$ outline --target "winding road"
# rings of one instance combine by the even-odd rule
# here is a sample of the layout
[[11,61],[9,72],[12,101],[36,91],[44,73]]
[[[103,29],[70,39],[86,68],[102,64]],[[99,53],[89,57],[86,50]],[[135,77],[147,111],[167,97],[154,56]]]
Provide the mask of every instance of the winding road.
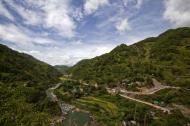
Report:
[[119,94],[120,96],[125,98],[131,100],[141,103],[148,105],[152,107],[160,110],[164,112],[170,113],[170,109],[159,106],[148,102],[144,101],[134,98],[128,96],[123,94]]
[[147,89],[142,89],[142,91],[140,92],[136,92],[130,91],[123,89],[119,88],[115,89],[106,88],[108,92],[108,93],[115,94],[113,93],[118,93],[119,90],[119,94],[120,96],[125,98],[131,100],[141,103],[148,105],[152,107],[160,110],[164,112],[170,113],[171,110],[168,108],[159,106],[152,103],[148,102],[138,99],[135,98],[130,96],[131,94],[134,95],[151,95],[161,90],[166,89],[180,89],[180,87],[167,86],[163,85],[155,79],[153,79],[153,81],[154,87],[148,89],[146,88]]
[[162,86],[156,88],[152,88],[146,91],[138,92],[136,92],[128,91],[124,89],[120,89],[120,92],[123,93],[129,94],[140,95],[151,95],[161,90],[166,89],[181,89],[178,87],[166,86],[162,85]]
[[[123,89],[119,89],[120,93],[119,94],[120,96],[125,98],[131,100],[141,103],[145,104],[162,111],[165,112],[170,113],[170,109],[168,108],[159,106],[152,103],[148,102],[138,99],[128,96],[128,94],[141,95],[150,95],[155,93],[161,90],[169,88],[175,89],[179,89],[179,87],[174,87],[161,85],[161,84],[156,82],[155,86],[152,88],[151,88],[148,90],[140,92],[136,92],[128,91]],[[56,102],[57,102],[62,112],[62,115],[68,114],[66,113],[75,107],[72,106],[67,104],[62,103],[57,97],[54,93],[54,90],[60,87],[61,83],[59,83],[57,84],[53,87],[52,87],[47,90],[46,91],[47,96],[49,97],[51,101]],[[110,93],[115,93],[116,90],[114,89],[107,88],[107,91]]]
[[[162,111],[165,112],[170,113],[170,109],[168,108],[159,106],[152,103],[141,100],[128,96],[127,93],[123,92],[125,93],[120,92],[119,94],[120,96],[133,101],[145,104],[157,109]],[[106,88],[108,92],[108,93],[112,94],[116,93],[116,90],[114,89]]]

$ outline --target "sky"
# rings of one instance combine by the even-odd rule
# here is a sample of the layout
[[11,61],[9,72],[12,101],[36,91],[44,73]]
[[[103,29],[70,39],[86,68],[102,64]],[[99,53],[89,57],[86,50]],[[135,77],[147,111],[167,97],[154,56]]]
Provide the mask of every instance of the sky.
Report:
[[190,0],[0,0],[0,43],[6,45],[15,50],[29,54],[40,60],[48,63],[52,65],[67,65],[71,66],[83,59],[93,58],[102,54],[107,53],[117,46],[123,43],[130,45],[148,37],[157,36],[168,29],[180,27],[190,27]]

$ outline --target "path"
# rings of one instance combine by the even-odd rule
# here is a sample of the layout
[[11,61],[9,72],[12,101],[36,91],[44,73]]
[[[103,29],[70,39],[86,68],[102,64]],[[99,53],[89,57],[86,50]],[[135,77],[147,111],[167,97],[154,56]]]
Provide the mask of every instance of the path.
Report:
[[124,89],[120,89],[120,92],[123,93],[131,94],[140,95],[151,95],[161,90],[166,89],[181,89],[179,87],[165,86],[161,85],[163,86],[161,86],[158,88],[152,88],[145,91],[139,92],[128,91]]
[[[148,102],[141,100],[128,96],[126,92],[122,93],[120,92],[119,94],[120,96],[125,98],[131,100],[145,104],[157,109],[161,110],[161,111],[170,113],[170,109],[156,105],[149,102]],[[117,93],[115,89],[106,88],[108,93],[112,94]]]
[[166,89],[180,89],[180,87],[168,86],[163,85],[155,79],[152,79],[153,83],[154,86],[151,88],[144,88],[146,87],[142,88],[138,88],[142,91],[140,92],[138,92],[128,91],[124,89],[120,89],[120,92],[123,93],[129,94],[140,95],[151,95],[161,90]]
[[128,99],[138,102],[148,105],[152,107],[163,111],[164,112],[170,113],[170,109],[159,106],[148,102],[144,101],[134,98],[128,96],[123,94],[119,94],[120,96],[125,98]]

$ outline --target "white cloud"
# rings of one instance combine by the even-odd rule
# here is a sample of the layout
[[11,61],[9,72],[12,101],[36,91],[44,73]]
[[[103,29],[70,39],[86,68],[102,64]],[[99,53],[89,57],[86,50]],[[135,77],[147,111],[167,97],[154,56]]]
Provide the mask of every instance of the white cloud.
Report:
[[138,9],[141,7],[144,1],[145,0],[122,0],[124,5],[127,7],[130,6],[130,7],[134,7]]
[[1,2],[0,0],[0,15],[4,16],[11,20],[14,20],[14,18],[11,14],[5,7],[2,0]]
[[[8,45],[17,50],[30,54],[39,59],[53,65],[57,64],[61,64],[72,65],[79,61],[83,59],[90,58],[103,54],[110,51],[115,46],[114,44],[96,43],[87,43],[80,40],[74,42],[68,41],[65,43],[65,39],[60,39],[63,41],[57,41],[53,40],[46,31],[39,33],[40,32],[35,33],[35,31],[30,29],[24,25],[14,20],[14,24],[10,23],[4,24],[0,24],[0,39],[4,43],[14,43]],[[32,26],[43,26],[46,28],[51,28],[57,30],[61,34],[66,37],[71,37],[75,35],[75,31],[76,25],[73,18],[80,20],[84,16],[81,12],[74,15],[73,8],[69,8],[69,0],[26,0],[24,4],[27,4],[27,6],[15,3],[11,0],[5,0],[6,4],[18,13],[22,17],[25,24],[30,25],[34,28],[36,28]],[[97,9],[105,3],[100,2],[100,5],[96,3]],[[42,35],[47,33],[48,35]],[[4,9],[8,12],[6,8]]]
[[30,32],[26,29],[22,27],[19,27],[15,25],[11,24],[8,24],[4,25],[0,25],[0,39],[14,43],[18,45],[25,46],[32,46],[34,44],[49,44],[54,42],[51,39],[45,38],[39,35],[33,35],[28,33]]
[[104,6],[109,4],[109,1],[107,0],[86,0],[85,5],[84,3],[84,8],[85,14],[91,14],[97,10],[98,9],[100,8],[98,7]]
[[114,29],[113,28],[118,32],[123,33],[128,30],[132,30],[133,20],[136,19],[137,15],[138,15],[139,18],[138,12],[139,14],[140,9],[146,1],[147,2],[149,1],[147,0],[123,0],[119,1],[114,1],[110,3],[108,9],[104,11],[104,14],[100,15],[104,18],[106,18],[106,19],[100,22],[97,22],[97,28],[105,31],[105,30],[109,31]]
[[70,8],[72,8],[68,0],[30,0],[26,1],[28,6],[30,6],[30,8],[27,8],[23,6],[19,5],[12,1],[8,0],[6,0],[6,3],[14,9],[25,21],[23,21],[27,24],[34,25],[41,25],[45,27],[46,28],[50,28],[58,32],[61,36],[68,37],[72,37],[75,35],[75,31],[76,25],[74,21],[70,15],[72,12]]
[[[110,44],[92,44],[82,43],[78,44],[78,42],[76,43],[71,43],[63,46],[49,47],[45,48],[26,51],[25,52],[32,55],[41,60],[51,64],[52,65],[58,65],[62,64],[69,65],[69,66],[73,65],[79,61],[83,59],[86,59],[94,57],[108,52],[112,50],[115,46],[116,45]],[[44,51],[41,51],[42,50]]]
[[36,12],[29,9],[25,8],[22,6],[14,3],[14,1],[7,0],[7,4],[13,8],[24,20],[24,21],[26,24],[35,25],[42,23],[42,17],[39,11],[37,14]]
[[128,22],[128,21],[127,17],[126,19],[124,19],[120,21],[116,24],[116,29],[120,32],[125,32],[126,30],[130,30],[131,28]]
[[175,26],[190,26],[190,0],[166,0],[164,1],[165,7],[164,18],[170,22]]
[[68,4],[67,0],[51,0],[47,2],[46,2],[42,5],[45,5],[42,7],[43,9],[46,13],[45,18],[46,16],[45,22],[46,20],[46,25],[49,27],[54,27],[59,30],[62,34],[64,36],[69,37],[73,37],[75,33],[74,31],[76,27],[74,22],[70,15]]
[[84,15],[82,8],[75,8],[72,15],[74,16],[72,17],[78,21],[81,21],[83,19]]

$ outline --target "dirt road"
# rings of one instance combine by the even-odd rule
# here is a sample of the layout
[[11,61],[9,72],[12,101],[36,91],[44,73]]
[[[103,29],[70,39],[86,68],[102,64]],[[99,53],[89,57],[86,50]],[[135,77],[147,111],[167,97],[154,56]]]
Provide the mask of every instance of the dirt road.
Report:
[[157,109],[158,109],[164,112],[170,113],[170,109],[159,106],[148,102],[144,101],[134,98],[128,96],[123,94],[119,94],[120,96],[125,98],[131,100],[145,104]]

